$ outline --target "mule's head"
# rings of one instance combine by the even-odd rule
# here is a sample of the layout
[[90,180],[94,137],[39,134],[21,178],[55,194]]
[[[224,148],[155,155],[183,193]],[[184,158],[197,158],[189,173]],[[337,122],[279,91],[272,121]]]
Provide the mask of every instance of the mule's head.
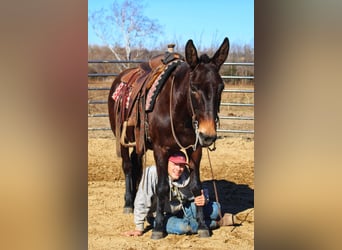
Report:
[[190,67],[190,90],[191,102],[196,121],[198,122],[199,142],[203,147],[210,146],[217,138],[216,126],[218,119],[218,115],[222,92],[224,88],[224,84],[219,72],[221,66],[225,61],[228,55],[229,49],[229,41],[226,37],[223,42],[212,58],[210,58],[205,54],[198,57],[197,51],[192,40],[188,41],[185,48],[185,54],[186,60]]

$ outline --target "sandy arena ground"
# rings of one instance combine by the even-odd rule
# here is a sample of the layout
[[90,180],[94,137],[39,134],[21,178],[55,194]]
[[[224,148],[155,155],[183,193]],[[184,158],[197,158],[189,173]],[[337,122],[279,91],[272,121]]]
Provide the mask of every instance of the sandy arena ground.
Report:
[[[210,160],[212,164],[212,172],[209,163],[207,150],[204,150],[201,165],[201,177],[204,186],[208,187],[211,199],[215,200],[213,185],[215,182],[218,192],[218,197],[224,212],[234,213],[244,220],[242,225],[222,227],[213,231],[211,238],[200,238],[196,235],[170,235],[160,240],[151,240],[151,230],[140,237],[124,237],[121,233],[134,228],[133,215],[123,214],[124,188],[123,173],[121,169],[121,159],[115,156],[115,141],[112,135],[100,137],[90,136],[88,143],[88,249],[190,249],[254,249],[254,138],[234,136],[217,139],[216,151],[210,152]],[[146,165],[154,164],[152,155],[150,150],[146,158]]]

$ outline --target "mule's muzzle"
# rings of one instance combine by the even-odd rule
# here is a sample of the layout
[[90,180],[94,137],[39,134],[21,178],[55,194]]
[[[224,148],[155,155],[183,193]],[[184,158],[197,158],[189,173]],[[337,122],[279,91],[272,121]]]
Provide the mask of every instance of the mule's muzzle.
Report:
[[199,132],[199,141],[201,146],[206,147],[211,146],[216,140],[217,139],[217,135],[216,134],[212,135],[204,134],[206,133]]

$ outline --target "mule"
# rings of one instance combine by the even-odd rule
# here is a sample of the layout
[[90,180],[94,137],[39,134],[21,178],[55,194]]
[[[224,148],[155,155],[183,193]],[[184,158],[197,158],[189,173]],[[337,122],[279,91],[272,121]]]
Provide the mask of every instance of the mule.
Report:
[[[125,177],[125,199],[124,212],[132,212],[134,200],[138,184],[142,174],[142,159],[144,152],[148,149],[153,150],[153,155],[157,169],[158,176],[157,193],[157,206],[155,224],[152,233],[151,239],[159,239],[165,237],[164,205],[167,201],[170,188],[168,182],[168,175],[167,171],[169,155],[180,150],[186,151],[191,170],[191,186],[194,197],[200,195],[202,187],[200,179],[200,163],[202,156],[202,148],[211,146],[217,138],[217,128],[219,107],[224,84],[219,72],[220,68],[227,58],[229,51],[229,41],[226,37],[221,45],[211,58],[206,54],[199,56],[192,40],[187,41],[185,48],[185,60],[178,64],[166,79],[155,100],[153,108],[149,110],[146,109],[147,89],[135,100],[129,100],[141,104],[136,115],[137,121],[124,125],[122,121],[118,123],[118,117],[125,117],[119,112],[125,108],[116,106],[118,101],[113,98],[124,78],[130,74],[130,78],[134,78],[134,69],[124,70],[113,82],[108,98],[109,117],[112,130],[117,140],[122,141],[117,146],[117,153],[122,159],[122,166]],[[209,230],[204,221],[202,207],[196,207],[197,219],[199,226],[198,233],[199,237],[210,237]],[[138,144],[124,144],[137,141],[137,137],[142,138]]]

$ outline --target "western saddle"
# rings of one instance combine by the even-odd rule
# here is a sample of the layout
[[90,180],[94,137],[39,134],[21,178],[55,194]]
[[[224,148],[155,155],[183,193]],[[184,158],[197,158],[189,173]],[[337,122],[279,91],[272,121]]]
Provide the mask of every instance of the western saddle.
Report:
[[[138,67],[127,70],[125,74],[121,78],[121,83],[123,86],[121,89],[117,99],[115,99],[114,109],[116,114],[116,129],[115,133],[117,138],[121,138],[116,140],[116,152],[118,156],[121,156],[120,144],[126,147],[131,147],[135,146],[137,154],[143,154],[145,147],[145,120],[146,109],[145,111],[146,94],[156,80],[164,71],[168,64],[176,60],[180,61],[184,61],[183,55],[173,52],[173,46],[172,49],[164,53],[166,54],[156,56],[152,58],[147,62],[141,63]],[[134,135],[135,141],[128,141],[126,134],[127,127],[134,127]]]

